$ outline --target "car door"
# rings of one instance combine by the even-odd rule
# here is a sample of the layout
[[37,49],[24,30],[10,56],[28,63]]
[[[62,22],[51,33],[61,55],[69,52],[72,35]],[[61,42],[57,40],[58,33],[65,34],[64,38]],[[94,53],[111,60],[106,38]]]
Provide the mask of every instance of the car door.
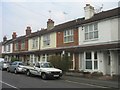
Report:
[[15,67],[17,64],[17,62],[13,62],[10,66],[9,70],[13,72],[14,72],[15,68]]
[[35,71],[35,75],[39,75],[39,71],[40,67],[39,63],[36,63],[35,68],[34,66]]

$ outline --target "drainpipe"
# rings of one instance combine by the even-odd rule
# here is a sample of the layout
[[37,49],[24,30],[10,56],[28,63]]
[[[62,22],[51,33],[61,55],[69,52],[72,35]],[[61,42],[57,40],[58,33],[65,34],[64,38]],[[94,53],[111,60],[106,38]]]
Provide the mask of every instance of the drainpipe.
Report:
[[113,76],[113,63],[112,52],[110,50],[110,75]]

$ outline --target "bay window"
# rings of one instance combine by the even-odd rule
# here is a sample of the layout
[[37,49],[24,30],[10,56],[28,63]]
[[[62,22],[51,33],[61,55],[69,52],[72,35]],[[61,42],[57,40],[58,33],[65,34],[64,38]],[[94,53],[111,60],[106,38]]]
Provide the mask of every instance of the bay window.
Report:
[[96,51],[94,52],[85,52],[85,69],[96,70],[98,69],[98,55]]

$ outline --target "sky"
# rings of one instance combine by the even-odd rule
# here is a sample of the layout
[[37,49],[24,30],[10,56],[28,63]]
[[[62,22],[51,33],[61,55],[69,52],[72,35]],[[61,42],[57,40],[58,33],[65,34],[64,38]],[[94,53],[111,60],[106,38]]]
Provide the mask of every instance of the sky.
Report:
[[12,37],[12,33],[15,32],[16,32],[18,37],[19,36],[25,35],[25,31],[27,26],[30,26],[32,30],[32,32],[35,32],[41,29],[42,28],[46,28],[47,24],[47,20],[50,18],[55,22],[55,26],[56,25],[69,21],[70,21],[75,19],[84,17],[84,8],[86,4],[87,3],[91,4],[95,9],[99,9],[103,4],[103,7],[101,11],[104,11],[112,9],[118,7],[118,4],[119,0],[0,0],[0,42],[2,41],[4,36],[7,36],[8,39],[11,39]]

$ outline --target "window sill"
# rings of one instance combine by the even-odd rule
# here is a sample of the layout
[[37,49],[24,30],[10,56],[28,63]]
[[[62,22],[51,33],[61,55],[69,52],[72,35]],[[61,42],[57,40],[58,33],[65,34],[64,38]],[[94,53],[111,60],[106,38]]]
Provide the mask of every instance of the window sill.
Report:
[[84,40],[84,42],[96,41],[100,40],[97,38],[95,39]]
[[45,46],[42,46],[42,48],[49,47],[51,46],[49,45]]
[[71,42],[64,42],[65,44],[70,43],[74,43],[74,41],[69,41]]
[[33,47],[35,48],[32,47],[31,49],[38,49],[38,47]]
[[94,72],[99,70],[97,69],[93,69],[95,70],[91,69],[85,69],[85,72]]

